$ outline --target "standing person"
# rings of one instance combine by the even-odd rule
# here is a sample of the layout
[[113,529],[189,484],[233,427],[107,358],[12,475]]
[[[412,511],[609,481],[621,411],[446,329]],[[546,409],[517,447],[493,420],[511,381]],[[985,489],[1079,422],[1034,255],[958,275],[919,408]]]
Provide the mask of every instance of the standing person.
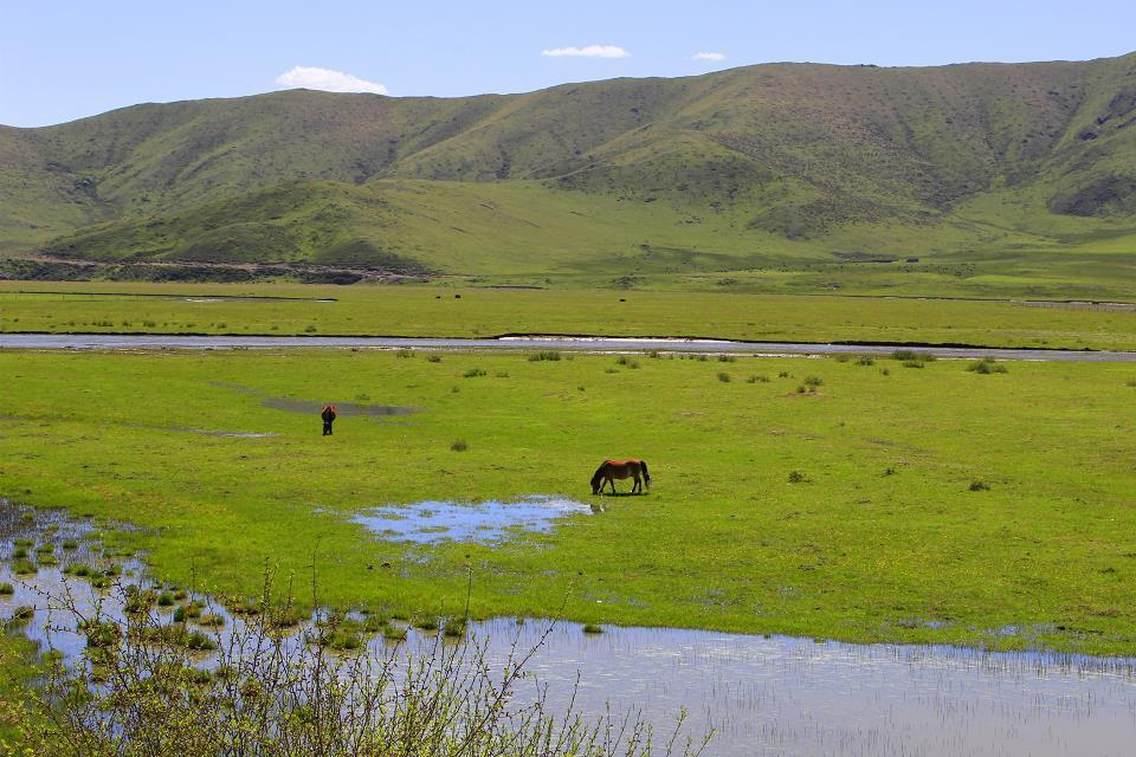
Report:
[[323,422],[323,436],[332,435],[332,425],[337,416],[336,408],[334,404],[326,404],[321,411],[321,418]]

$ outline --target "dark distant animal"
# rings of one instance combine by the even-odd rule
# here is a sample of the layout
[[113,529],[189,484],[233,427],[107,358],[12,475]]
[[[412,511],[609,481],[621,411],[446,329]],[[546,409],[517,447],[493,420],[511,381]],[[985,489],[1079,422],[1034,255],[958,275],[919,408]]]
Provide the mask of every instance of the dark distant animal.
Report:
[[334,404],[329,404],[324,406],[321,412],[321,418],[323,422],[323,435],[325,436],[332,435],[332,425],[337,416],[336,408]]
[[592,494],[601,494],[604,486],[610,483],[612,494],[616,494],[615,479],[634,478],[632,493],[643,492],[644,481],[649,489],[651,479],[646,462],[638,459],[616,460],[604,460],[591,479]]

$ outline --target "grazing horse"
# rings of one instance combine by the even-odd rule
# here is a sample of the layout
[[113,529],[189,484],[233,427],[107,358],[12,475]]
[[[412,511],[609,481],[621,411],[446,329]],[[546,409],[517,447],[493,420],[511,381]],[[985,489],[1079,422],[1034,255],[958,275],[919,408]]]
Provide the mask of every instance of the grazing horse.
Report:
[[610,483],[612,494],[616,494],[615,479],[635,478],[632,493],[642,492],[644,481],[649,489],[651,480],[646,462],[638,459],[614,460],[604,460],[591,479],[592,494],[601,494],[604,486]]

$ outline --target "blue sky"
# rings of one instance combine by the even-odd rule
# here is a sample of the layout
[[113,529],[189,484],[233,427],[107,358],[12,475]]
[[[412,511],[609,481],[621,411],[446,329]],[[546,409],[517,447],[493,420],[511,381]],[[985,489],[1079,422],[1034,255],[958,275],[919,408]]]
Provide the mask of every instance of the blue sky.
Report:
[[0,123],[25,127],[56,123],[139,102],[240,95],[279,89],[291,84],[384,91],[392,95],[452,95],[525,91],[564,82],[626,76],[677,76],[770,61],[927,65],[978,60],[1014,61],[1094,58],[1136,50],[1136,2],[1129,0],[1007,2],[963,0],[939,3],[841,0],[656,2],[510,0],[506,2],[256,2],[200,0],[184,2],[71,2],[0,0]]

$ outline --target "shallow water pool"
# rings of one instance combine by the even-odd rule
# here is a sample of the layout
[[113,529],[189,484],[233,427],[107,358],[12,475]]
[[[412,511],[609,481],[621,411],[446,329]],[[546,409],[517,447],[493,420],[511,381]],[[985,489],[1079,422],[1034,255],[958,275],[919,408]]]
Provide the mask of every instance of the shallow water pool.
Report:
[[350,520],[363,526],[385,540],[429,544],[451,541],[489,544],[501,542],[518,532],[547,532],[570,516],[593,514],[593,506],[558,496],[534,495],[510,502],[488,501],[466,503],[441,501],[426,501],[405,505],[381,506],[356,515]]

